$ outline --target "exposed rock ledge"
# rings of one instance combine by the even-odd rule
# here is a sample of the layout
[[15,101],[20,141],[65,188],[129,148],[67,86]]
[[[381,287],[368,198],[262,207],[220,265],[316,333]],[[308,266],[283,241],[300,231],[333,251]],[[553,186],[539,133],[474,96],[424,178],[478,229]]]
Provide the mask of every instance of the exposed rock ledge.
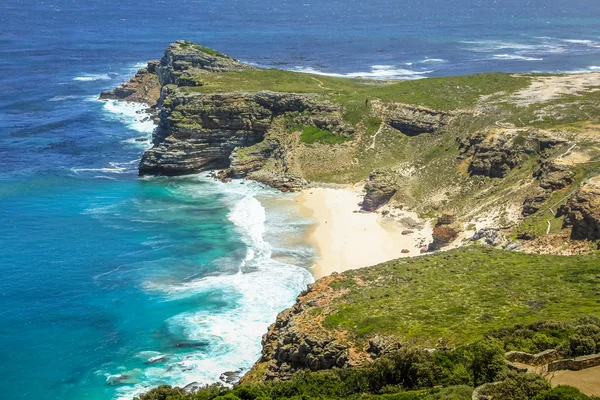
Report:
[[579,240],[584,239],[595,240],[600,239],[600,175],[590,179],[581,186],[571,197],[561,212],[565,214],[565,225],[569,225],[573,226],[571,235],[572,239]]
[[230,164],[230,156],[237,147],[248,147],[261,142],[276,117],[291,112],[301,113],[307,111],[313,113],[334,112],[338,107],[326,102],[320,101],[312,95],[272,92],[267,91],[254,93],[237,92],[218,94],[188,93],[181,91],[169,92],[160,113],[160,122],[153,139],[154,147],[144,153],[139,168],[140,175],[151,174],[172,176],[194,173],[208,170],[229,168]]

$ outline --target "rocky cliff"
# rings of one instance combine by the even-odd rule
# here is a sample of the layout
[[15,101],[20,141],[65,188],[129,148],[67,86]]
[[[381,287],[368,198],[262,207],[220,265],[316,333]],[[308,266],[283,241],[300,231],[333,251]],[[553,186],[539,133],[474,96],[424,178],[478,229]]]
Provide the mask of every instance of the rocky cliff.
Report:
[[[235,149],[251,146],[263,141],[275,118],[287,113],[325,113],[335,111],[335,106],[316,100],[315,96],[298,94],[269,92],[246,93],[240,92],[217,94],[189,93],[175,89],[166,89],[165,101],[160,113],[160,121],[153,139],[154,146],[143,155],[139,168],[140,175],[150,174],[161,175],[180,175],[209,170],[229,168],[230,164],[230,157]],[[248,168],[241,168],[241,160],[237,162],[236,177],[241,177],[247,171],[260,168],[260,160],[255,157],[256,166]],[[275,149],[267,150],[268,145],[261,154],[268,157]]]
[[[155,108],[159,122],[153,136],[153,147],[144,153],[139,166],[140,175],[179,175],[211,170],[223,181],[242,178],[252,179],[289,192],[317,183],[364,183],[363,211],[376,212],[384,205],[388,214],[396,208],[407,208],[436,221],[429,252],[472,242],[538,253],[589,252],[600,238],[600,121],[597,117],[600,91],[574,85],[566,97],[560,91],[549,97],[557,81],[564,87],[565,77],[494,74],[400,82],[339,78],[268,69],[259,69],[193,42],[179,41],[169,46],[161,60],[151,62],[128,82],[100,98],[141,102]],[[262,356],[244,381],[286,380],[297,371],[354,367],[403,346],[445,348],[470,341],[492,328],[549,316],[565,318],[597,302],[597,257],[564,259],[474,247],[386,263],[375,267],[322,278],[302,293],[293,307],[282,312],[264,336]],[[600,74],[587,74],[584,81],[600,88]]]
[[[212,49],[187,41],[178,41],[169,46],[160,60],[151,62],[128,82],[100,97],[142,102],[157,109],[158,126],[153,136],[153,147],[144,154],[139,166],[140,175],[178,175],[218,169],[216,176],[223,180],[248,178],[288,191],[298,190],[314,182],[351,183],[364,182],[365,196],[361,206],[364,211],[375,212],[386,203],[388,208],[403,207],[434,218],[448,212],[458,216],[455,224],[435,226],[437,240],[431,249],[443,248],[458,238],[468,239],[479,231],[495,231],[501,237],[533,240],[559,232],[563,216],[555,212],[585,179],[598,173],[600,146],[598,138],[599,125],[589,119],[596,100],[596,92],[581,94],[587,87],[572,89],[581,95],[575,101],[558,93],[552,98],[536,96],[541,85],[552,91],[554,79],[566,84],[563,77],[543,79],[525,75],[495,74],[400,82],[337,78],[270,69],[258,69]],[[600,74],[586,75],[586,85],[595,80],[600,84]],[[574,232],[573,238],[586,236]],[[489,242],[507,244],[504,240]]]
[[572,226],[572,239],[580,239],[596,240],[600,239],[600,176],[596,176],[583,184],[569,199],[562,211],[565,215],[565,226]]

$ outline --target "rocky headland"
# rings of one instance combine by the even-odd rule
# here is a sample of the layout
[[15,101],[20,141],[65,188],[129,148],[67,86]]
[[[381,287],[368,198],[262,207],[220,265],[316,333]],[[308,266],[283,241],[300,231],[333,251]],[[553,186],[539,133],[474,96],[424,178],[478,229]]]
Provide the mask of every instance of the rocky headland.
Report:
[[[145,152],[138,167],[140,175],[181,175],[213,170],[217,180],[252,179],[287,192],[330,184],[364,185],[363,196],[354,212],[375,213],[384,220],[410,211],[431,226],[431,240],[406,250],[406,255],[456,249],[414,258],[404,258],[372,267],[324,277],[300,295],[295,306],[282,312],[263,338],[262,358],[242,380],[243,384],[292,379],[299,372],[363,366],[400,349],[417,347],[431,352],[459,348],[497,329],[546,320],[564,321],[587,316],[597,317],[598,292],[593,288],[599,271],[596,252],[600,238],[600,118],[600,74],[571,75],[489,74],[398,82],[339,78],[254,67],[193,42],[179,41],[169,46],[161,61],[152,61],[129,81],[100,98],[142,102],[155,110],[159,123],[153,135],[153,147]],[[505,349],[526,351],[516,345]],[[568,257],[555,255],[589,254]]]

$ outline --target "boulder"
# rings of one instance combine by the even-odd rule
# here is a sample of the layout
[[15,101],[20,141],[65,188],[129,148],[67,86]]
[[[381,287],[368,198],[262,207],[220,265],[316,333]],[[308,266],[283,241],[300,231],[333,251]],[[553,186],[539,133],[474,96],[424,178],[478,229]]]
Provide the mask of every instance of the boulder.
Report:
[[447,225],[438,225],[440,226],[435,226],[432,233],[433,241],[429,246],[429,251],[438,250],[446,246],[454,241],[459,235],[459,231],[454,227]]
[[384,205],[388,203],[390,199],[394,196],[397,190],[389,171],[377,170],[371,173],[367,182],[364,187],[366,193],[363,199],[361,209],[364,211],[371,212],[375,211]]

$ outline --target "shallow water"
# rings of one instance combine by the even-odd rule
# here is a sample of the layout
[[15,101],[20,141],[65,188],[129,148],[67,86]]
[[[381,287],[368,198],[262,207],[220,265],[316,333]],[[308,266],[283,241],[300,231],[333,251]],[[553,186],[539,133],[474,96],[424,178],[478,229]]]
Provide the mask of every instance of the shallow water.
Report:
[[397,78],[411,78],[492,71],[600,71],[600,3],[595,0],[581,0],[565,6],[564,2],[542,0],[489,2],[481,0],[359,1],[177,1],[120,2],[56,0],[33,2],[4,0],[0,20],[0,274],[0,382],[6,399],[95,399],[128,398],[152,385],[215,381],[221,372],[249,367],[260,353],[260,337],[277,312],[293,303],[295,297],[312,279],[306,268],[313,264],[314,252],[302,239],[311,222],[299,214],[293,198],[250,183],[224,185],[203,177],[138,179],[136,165],[148,143],[135,140],[150,137],[152,126],[134,105],[94,100],[98,93],[124,81],[149,59],[159,58],[167,45],[177,39],[192,39],[254,64],[337,75]]

